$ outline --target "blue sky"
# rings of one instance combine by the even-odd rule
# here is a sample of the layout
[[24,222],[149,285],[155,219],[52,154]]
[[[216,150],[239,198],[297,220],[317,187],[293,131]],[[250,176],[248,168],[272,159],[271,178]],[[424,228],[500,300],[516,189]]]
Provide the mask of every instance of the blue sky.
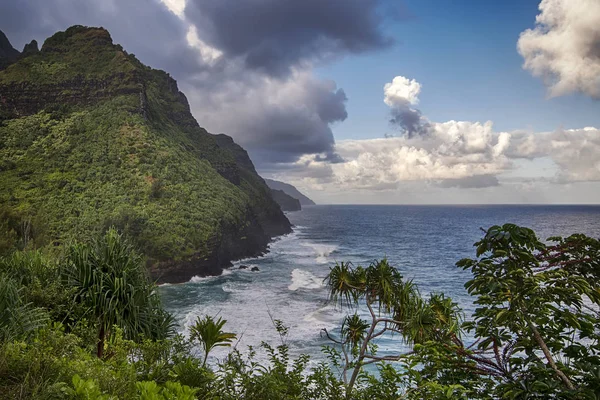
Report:
[[384,27],[385,33],[397,40],[392,48],[357,56],[349,56],[337,62],[317,69],[319,77],[333,79],[348,95],[347,109],[349,116],[347,120],[333,126],[334,133],[337,140],[381,137],[387,132],[394,132],[388,123],[389,109],[383,102],[383,85],[398,75],[413,78],[422,84],[419,107],[425,116],[434,121],[460,120],[477,121],[493,120],[495,131],[508,131],[524,129],[535,131],[550,131],[561,127],[574,129],[586,126],[600,126],[599,102],[578,93],[549,99],[543,82],[522,68],[523,59],[518,53],[516,47],[520,32],[534,27],[539,1],[532,0],[480,1],[427,1],[411,0],[404,3],[412,16],[402,20],[388,20]]

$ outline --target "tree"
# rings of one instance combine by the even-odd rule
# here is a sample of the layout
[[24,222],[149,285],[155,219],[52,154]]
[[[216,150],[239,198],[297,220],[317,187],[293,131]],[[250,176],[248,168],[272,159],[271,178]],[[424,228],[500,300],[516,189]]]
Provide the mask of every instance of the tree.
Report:
[[126,338],[133,339],[143,336],[154,339],[164,339],[172,332],[173,318],[162,309],[159,297],[154,284],[148,277],[142,257],[136,253],[127,240],[112,227],[103,237],[90,245],[76,244],[70,247],[61,271],[65,283],[76,288],[75,301],[86,306],[98,325],[98,336],[97,357],[102,358],[106,338],[111,335],[111,328],[116,325],[122,329]]
[[[346,317],[342,325],[340,338],[336,339],[325,329],[325,334],[333,341],[339,345],[343,354],[342,376],[347,385],[347,395],[350,397],[358,376],[363,366],[384,361],[392,362],[401,360],[406,354],[378,356],[372,341],[382,335],[397,333],[408,343],[420,343],[432,340],[443,340],[450,335],[460,335],[460,314],[456,305],[442,295],[433,295],[427,301],[421,297],[416,286],[410,281],[405,280],[396,268],[392,267],[387,260],[374,261],[367,269],[360,266],[355,268],[349,263],[341,263],[332,268],[326,280],[330,293],[330,300],[343,306],[354,307],[364,304],[369,311],[370,321],[362,320],[356,313]],[[351,370],[350,379],[346,374]]]
[[[478,306],[471,318],[463,323],[462,312],[452,300],[441,294],[431,294],[424,299],[412,282],[403,280],[402,275],[385,260],[375,262],[366,268],[345,263],[332,267],[327,279],[331,300],[346,306],[368,308],[371,319],[365,322],[355,313],[345,318],[338,339],[326,331],[327,336],[340,346],[343,357],[342,374],[347,386],[347,396],[351,397],[358,376],[365,365],[383,362],[402,362],[402,385],[406,398],[594,398],[600,397],[600,241],[581,234],[550,238],[548,243],[541,242],[532,230],[511,224],[489,227],[482,239],[475,244],[477,259],[462,259],[456,266],[470,271],[473,277],[464,285]],[[374,339],[387,333],[396,333],[411,346],[411,351],[384,356],[375,355]],[[349,380],[346,375],[350,370],[352,374]]]
[[573,235],[566,238],[554,237],[549,239],[549,244],[541,242],[532,230],[511,224],[489,227],[483,239],[476,243],[478,259],[463,259],[457,265],[472,272],[474,277],[465,285],[470,294],[477,297],[475,302],[478,306],[471,320],[464,327],[474,333],[476,351],[484,357],[499,391],[512,396],[560,396],[574,398],[596,398],[600,393],[600,321],[598,312],[600,304],[600,241],[580,234]]

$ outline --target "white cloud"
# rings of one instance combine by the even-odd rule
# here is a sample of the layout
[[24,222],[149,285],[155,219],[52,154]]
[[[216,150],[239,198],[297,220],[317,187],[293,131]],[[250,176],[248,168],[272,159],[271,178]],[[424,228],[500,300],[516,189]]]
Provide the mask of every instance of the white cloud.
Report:
[[535,76],[543,78],[549,87],[550,96],[559,96],[578,91],[596,98],[600,98],[600,0],[542,0],[539,6],[540,13],[536,18],[536,26],[521,33],[517,46],[519,52],[525,59],[524,68],[530,71]]
[[497,134],[493,133],[491,121],[484,124],[475,122],[457,121],[449,121],[444,123],[431,123],[429,137],[420,138],[393,138],[341,141],[337,143],[336,150],[347,162],[332,165],[333,181],[338,185],[355,188],[373,189],[390,188],[407,181],[429,181],[462,179],[482,175],[496,175],[510,168],[511,162],[504,154],[511,136],[507,133]]
[[176,15],[182,19],[184,18],[184,12],[186,4],[186,0],[160,0],[172,13]]
[[192,47],[196,49],[200,52],[200,59],[202,63],[210,65],[214,65],[224,54],[219,50],[210,46],[200,39],[197,33],[197,28],[193,25],[189,25],[188,30],[186,36],[187,43]]
[[[345,162],[330,164],[323,163],[313,157],[305,156],[292,165],[282,174],[284,180],[289,180],[303,188],[321,190],[326,187],[338,190],[369,191],[393,190],[412,182],[448,188],[477,189],[501,185],[503,176],[508,183],[520,174],[514,170],[523,164],[522,159],[536,160],[553,165],[554,176],[544,178],[546,182],[567,183],[590,181],[600,181],[600,130],[591,127],[575,130],[560,130],[544,133],[522,132],[495,132],[491,120],[485,123],[466,121],[431,122],[420,116],[420,111],[414,110],[425,124],[421,124],[423,130],[418,134],[384,138],[337,141],[335,151]],[[384,102],[396,111],[399,104],[417,104],[421,86],[417,81],[398,76],[384,87]]]
[[419,101],[418,97],[421,90],[421,85],[415,79],[409,80],[408,78],[401,76],[396,76],[391,83],[386,83],[384,87],[384,101],[388,106],[393,107],[400,103],[409,103],[415,106]]
[[559,182],[600,181],[600,129],[592,127],[588,127],[580,129],[559,130],[550,132],[521,135],[515,138],[515,144],[509,151],[511,158],[537,158],[548,157],[556,164],[558,171],[555,180]]

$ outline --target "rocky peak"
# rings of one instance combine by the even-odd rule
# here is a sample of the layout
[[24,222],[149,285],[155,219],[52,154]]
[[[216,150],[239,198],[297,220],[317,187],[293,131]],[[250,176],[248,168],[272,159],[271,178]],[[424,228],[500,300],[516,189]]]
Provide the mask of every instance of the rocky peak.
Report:
[[76,25],[69,28],[65,31],[58,32],[45,40],[41,50],[43,52],[59,52],[76,50],[79,51],[92,50],[99,47],[109,47],[113,46],[113,42],[109,32],[105,29],[101,27],[89,27]]
[[6,35],[0,30],[0,70],[4,69],[10,64],[15,61],[20,54],[18,50],[14,49]]
[[35,54],[39,52],[38,44],[36,40],[32,40],[31,42],[25,45],[23,50],[21,54],[24,57],[29,56],[27,55]]

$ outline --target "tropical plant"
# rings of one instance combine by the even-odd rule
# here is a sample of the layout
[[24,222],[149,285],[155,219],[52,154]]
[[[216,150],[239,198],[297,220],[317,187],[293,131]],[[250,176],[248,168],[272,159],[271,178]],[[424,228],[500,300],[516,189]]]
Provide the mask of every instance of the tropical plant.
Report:
[[476,296],[476,309],[471,320],[463,326],[472,332],[476,341],[471,352],[497,388],[496,394],[513,397],[528,397],[597,398],[600,394],[600,241],[577,233],[566,238],[554,237],[546,243],[541,242],[532,230],[511,224],[489,227],[483,239],[476,243],[478,259],[462,259],[457,265],[472,272],[473,278],[465,285],[470,294]]
[[227,321],[220,317],[216,319],[208,315],[202,318],[197,316],[195,324],[190,327],[190,338],[199,342],[203,349],[203,362],[202,367],[205,367],[210,351],[216,347],[228,347],[236,337],[235,333],[226,332],[222,329]]
[[100,359],[103,355],[106,338],[110,336],[112,327],[117,326],[122,329],[126,338],[136,339],[142,336],[155,339],[164,339],[173,332],[173,318],[162,309],[156,287],[148,278],[142,257],[136,253],[126,239],[113,228],[110,228],[102,238],[89,245],[76,244],[70,247],[66,260],[63,264],[61,274],[66,284],[76,288],[75,301],[84,304],[97,323],[98,327],[98,336],[97,355]]
[[458,338],[460,334],[460,313],[455,304],[441,295],[433,295],[427,300],[423,300],[413,282],[404,280],[399,271],[384,259],[374,262],[368,268],[354,267],[349,263],[340,263],[332,267],[326,280],[331,300],[342,306],[355,307],[365,305],[369,313],[370,320],[362,320],[357,313],[346,317],[342,324],[339,337],[335,338],[330,332],[324,330],[327,337],[340,346],[343,357],[340,367],[343,379],[347,384],[347,394],[349,398],[363,366],[386,361],[400,361],[406,354],[402,353],[380,356],[376,354],[377,349],[373,341],[381,335],[398,333],[407,343],[420,343],[454,336]]
[[[332,267],[327,279],[331,300],[344,306],[367,307],[370,320],[362,320],[357,312],[345,317],[338,338],[325,330],[326,335],[342,350],[329,349],[329,354],[341,358],[342,362],[337,364],[347,385],[347,396],[352,398],[356,381],[365,365],[378,363],[380,371],[386,371],[381,362],[402,362],[402,372],[396,391],[403,387],[405,396],[412,398],[546,398],[551,397],[596,399],[600,394],[600,241],[578,234],[565,238],[555,237],[543,244],[532,230],[511,224],[490,227],[476,244],[478,259],[462,259],[456,266],[471,271],[473,278],[464,285],[475,300],[477,307],[471,319],[465,322],[457,304],[442,294],[431,294],[425,299],[410,281],[404,281],[400,273],[385,260],[377,261],[366,268],[343,262]],[[410,347],[409,351],[378,357],[373,340],[387,333],[398,333]],[[361,380],[366,388],[374,386],[367,373]],[[349,379],[346,374],[353,371]]]
[[4,273],[0,273],[0,341],[6,341],[23,338],[45,324],[48,320],[46,313],[42,310],[34,307],[29,303],[25,303],[22,298],[21,293],[22,289],[16,281]]

